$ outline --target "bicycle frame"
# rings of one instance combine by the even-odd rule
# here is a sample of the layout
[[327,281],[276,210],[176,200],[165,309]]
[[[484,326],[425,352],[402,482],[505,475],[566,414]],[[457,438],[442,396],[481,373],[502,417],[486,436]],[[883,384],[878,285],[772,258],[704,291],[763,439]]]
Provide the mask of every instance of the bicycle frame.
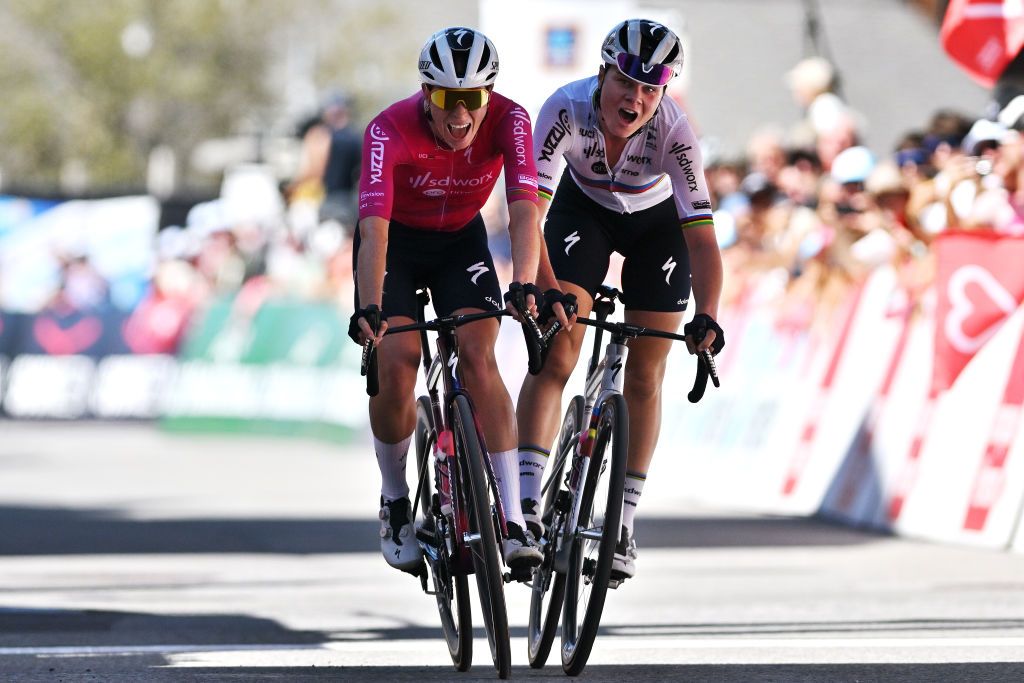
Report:
[[[625,343],[625,335],[613,334],[602,356],[600,352],[604,329],[596,328],[592,355],[588,367],[584,396],[585,403],[584,416],[590,415],[588,428],[579,435],[575,449],[579,457],[573,458],[567,482],[571,491],[576,491],[586,477],[591,465],[591,456],[597,434],[596,429],[600,419],[600,407],[607,394],[623,392],[623,371],[628,355],[628,348]],[[604,322],[615,306],[612,301],[599,299],[594,302],[594,313],[598,320]],[[565,530],[575,530],[578,524],[580,499],[573,495],[573,503]]]
[[[458,569],[467,574],[472,573],[473,569],[470,547],[473,542],[479,540],[479,534],[469,533],[467,511],[461,509],[462,501],[457,489],[454,473],[457,469],[450,411],[455,396],[462,394],[472,406],[472,400],[465,388],[459,367],[458,341],[455,330],[460,322],[504,315],[503,311],[499,312],[438,317],[429,328],[437,333],[435,353],[431,354],[427,330],[424,326],[424,308],[427,302],[425,293],[421,292],[418,298],[420,305],[416,323],[420,334],[422,364],[424,369],[428,396],[431,407],[431,420],[433,431],[433,464],[435,489],[441,497],[447,493],[447,504],[451,505],[455,527],[450,535],[456,547],[451,549],[453,557],[458,548]],[[489,458],[485,457],[483,465],[486,476],[494,494],[494,502],[501,538],[507,537],[505,514],[496,488],[495,477]],[[486,443],[478,423],[473,426],[486,453]],[[425,472],[419,472],[417,500]],[[425,551],[429,553],[437,551],[425,544]]]

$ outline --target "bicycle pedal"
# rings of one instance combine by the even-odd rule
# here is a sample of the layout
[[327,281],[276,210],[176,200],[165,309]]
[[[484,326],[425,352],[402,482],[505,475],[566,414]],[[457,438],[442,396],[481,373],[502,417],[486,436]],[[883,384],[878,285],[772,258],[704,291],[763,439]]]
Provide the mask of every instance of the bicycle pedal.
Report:
[[613,570],[610,576],[609,581],[608,587],[611,589],[616,589],[626,581],[629,577],[624,575],[619,572]]
[[533,567],[513,567],[502,575],[505,583],[510,583],[514,581],[527,584],[532,581],[533,575]]
[[422,559],[416,567],[405,569],[401,569],[401,571],[421,579],[421,582],[425,582],[427,575],[426,564]]
[[418,527],[415,530],[416,539],[420,542],[435,547],[439,546],[438,545],[435,532],[432,528]]

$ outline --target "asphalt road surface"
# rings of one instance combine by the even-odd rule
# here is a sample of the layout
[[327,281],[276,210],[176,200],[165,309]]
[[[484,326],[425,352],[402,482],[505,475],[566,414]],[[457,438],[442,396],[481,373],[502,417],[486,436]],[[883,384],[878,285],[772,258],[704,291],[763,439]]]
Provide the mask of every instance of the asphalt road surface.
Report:
[[[0,681],[495,681],[482,629],[476,632],[474,667],[465,675],[453,671],[441,635],[433,598],[422,593],[416,580],[387,568],[378,552],[376,509],[379,483],[374,458],[367,448],[274,438],[167,435],[150,426],[0,422]],[[581,679],[591,681],[827,682],[1024,681],[1024,556],[878,536],[808,520],[696,508],[673,495],[671,481],[649,481],[640,507],[638,576],[610,595],[595,651]],[[527,588],[514,584],[506,589],[513,640],[513,680],[563,679],[555,652],[544,670],[529,669],[526,654]]]

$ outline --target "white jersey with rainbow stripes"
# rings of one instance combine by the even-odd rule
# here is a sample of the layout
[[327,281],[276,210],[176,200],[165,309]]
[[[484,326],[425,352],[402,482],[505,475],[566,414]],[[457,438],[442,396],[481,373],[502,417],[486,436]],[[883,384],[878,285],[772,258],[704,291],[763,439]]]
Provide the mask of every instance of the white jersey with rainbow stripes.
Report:
[[629,213],[648,208],[673,196],[683,227],[710,224],[712,220],[710,197],[703,169],[701,151],[685,114],[673,100],[665,98],[651,121],[629,140],[616,165],[609,169],[605,157],[605,143],[593,104],[598,77],[594,76],[562,86],[546,100],[537,118],[534,137],[534,152],[539,181],[539,193],[542,198],[551,199],[557,180],[560,162],[564,158],[572,178],[586,195],[605,208],[621,213]]

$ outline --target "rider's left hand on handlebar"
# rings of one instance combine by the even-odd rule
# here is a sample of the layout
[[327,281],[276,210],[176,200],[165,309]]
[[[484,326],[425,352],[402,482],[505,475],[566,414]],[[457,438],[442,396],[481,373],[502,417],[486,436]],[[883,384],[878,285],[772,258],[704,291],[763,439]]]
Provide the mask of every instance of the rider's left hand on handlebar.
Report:
[[692,321],[684,325],[684,334],[688,351],[693,354],[707,350],[711,351],[712,355],[717,355],[724,348],[725,342],[724,331],[710,315],[704,314],[696,314]]
[[378,307],[371,305],[365,308],[355,311],[350,318],[350,322],[348,334],[351,339],[360,345],[364,345],[367,339],[372,339],[375,346],[379,344],[388,328],[388,324],[386,319],[381,319],[376,335],[366,317],[369,311],[375,310],[379,317],[379,312]]

